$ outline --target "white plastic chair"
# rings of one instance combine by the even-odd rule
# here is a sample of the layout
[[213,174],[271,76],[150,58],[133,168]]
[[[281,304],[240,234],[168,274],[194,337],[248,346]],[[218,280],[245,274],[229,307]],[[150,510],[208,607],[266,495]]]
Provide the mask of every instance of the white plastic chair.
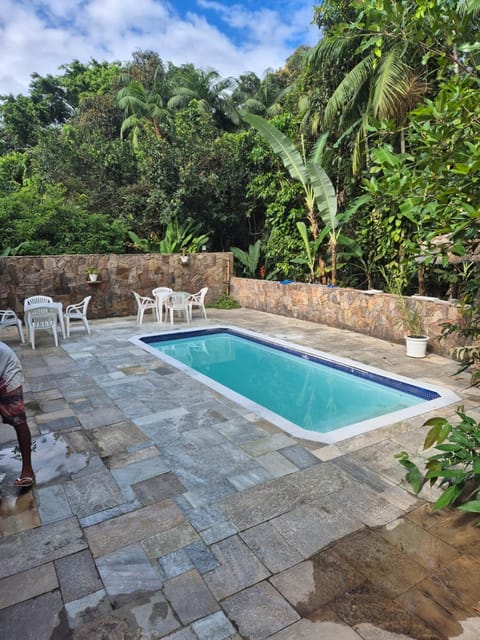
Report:
[[87,296],[80,302],[76,304],[71,304],[66,307],[64,316],[65,320],[66,328],[66,333],[67,337],[70,337],[70,321],[75,320],[81,320],[89,336],[91,333],[88,323],[87,316],[87,310],[89,303],[91,299],[91,296]]
[[204,303],[205,297],[208,291],[208,287],[203,287],[198,293],[192,294],[189,296],[188,300],[190,319],[192,319],[192,315],[193,307],[198,307],[201,311],[204,318],[207,318],[207,315]]
[[168,307],[167,309],[167,304],[169,296],[173,293],[172,289],[168,287],[156,287],[152,292],[155,298],[157,305],[157,318],[159,323],[163,322],[163,311],[165,308],[165,315],[167,315]]
[[169,294],[167,301],[167,307],[170,317],[170,323],[173,324],[175,312],[183,313],[185,316],[186,323],[190,322],[189,300],[189,294],[185,293],[177,292],[178,293],[172,292],[174,293]]
[[42,330],[51,330],[54,338],[55,344],[58,348],[58,340],[57,327],[58,311],[56,306],[50,306],[48,302],[43,306],[36,306],[31,309],[27,309],[25,315],[29,339],[34,350],[35,348],[35,331]]
[[136,322],[140,325],[142,324],[145,311],[152,310],[155,317],[158,321],[157,301],[147,296],[140,296],[137,292],[133,291],[133,294],[137,303],[137,318]]
[[18,331],[19,336],[22,343],[25,343],[25,340],[22,326],[22,322],[20,318],[16,314],[13,310],[8,309],[6,310],[0,310],[0,328],[10,326],[16,326]]
[[39,304],[52,303],[53,301],[52,297],[41,295],[37,295],[25,299],[24,302],[24,306],[25,308],[31,305],[35,304]]

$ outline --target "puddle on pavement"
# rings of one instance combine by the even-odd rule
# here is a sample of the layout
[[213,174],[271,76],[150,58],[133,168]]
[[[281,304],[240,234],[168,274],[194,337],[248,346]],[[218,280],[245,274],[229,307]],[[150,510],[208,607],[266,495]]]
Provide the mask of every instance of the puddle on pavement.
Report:
[[[311,557],[309,570],[304,569],[302,589],[295,590],[297,601],[291,603],[300,615],[313,622],[329,624],[342,622],[355,630],[363,637],[414,640],[479,640],[480,634],[480,553],[470,545],[460,544],[461,535],[457,534],[455,549],[442,539],[442,530],[430,526],[437,516],[428,516],[424,506],[410,514],[411,520],[400,518],[397,522],[409,525],[397,528],[395,536],[391,538],[392,524],[375,529],[364,529],[338,541],[325,550]],[[475,532],[480,539],[480,530],[475,526],[479,514],[465,521],[465,514],[451,509],[443,524],[450,529],[463,529],[466,539]],[[419,544],[411,533],[417,518]],[[291,577],[293,584],[298,578],[293,567]],[[290,600],[295,599],[294,590],[289,592]],[[427,537],[431,538],[432,544],[426,544]],[[420,528],[418,520],[424,523]]]
[[[50,433],[33,437],[32,461],[36,475],[36,487],[40,486],[62,478],[69,479],[70,474],[77,473],[88,465],[91,454],[87,451],[78,451],[75,445],[75,432],[63,433],[65,434]],[[5,473],[6,477],[2,485],[2,495],[13,493],[7,488],[19,474],[21,465],[20,454],[10,445],[0,449],[0,473]],[[15,494],[19,489],[12,489]]]

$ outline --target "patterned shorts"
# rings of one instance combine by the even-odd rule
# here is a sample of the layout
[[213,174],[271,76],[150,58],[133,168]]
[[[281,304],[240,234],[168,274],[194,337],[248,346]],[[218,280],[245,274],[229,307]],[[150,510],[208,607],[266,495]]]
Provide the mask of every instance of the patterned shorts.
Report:
[[25,406],[23,396],[23,390],[21,386],[10,391],[2,390],[0,393],[0,414],[2,417],[4,422],[13,426],[21,424],[26,421]]

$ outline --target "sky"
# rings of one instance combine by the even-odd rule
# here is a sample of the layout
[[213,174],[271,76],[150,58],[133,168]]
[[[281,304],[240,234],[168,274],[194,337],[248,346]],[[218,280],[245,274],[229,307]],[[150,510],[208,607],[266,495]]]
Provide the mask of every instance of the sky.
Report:
[[164,62],[172,61],[176,66],[189,62],[202,69],[215,69],[223,77],[236,77],[247,71],[253,71],[261,78],[267,69],[280,69],[288,57],[300,44],[313,45],[319,40],[319,30],[312,23],[314,0],[37,0],[2,0],[0,19],[0,95],[27,93],[32,73],[60,75],[59,67],[76,59],[87,64],[92,58],[99,62],[128,61],[135,50],[155,50]]

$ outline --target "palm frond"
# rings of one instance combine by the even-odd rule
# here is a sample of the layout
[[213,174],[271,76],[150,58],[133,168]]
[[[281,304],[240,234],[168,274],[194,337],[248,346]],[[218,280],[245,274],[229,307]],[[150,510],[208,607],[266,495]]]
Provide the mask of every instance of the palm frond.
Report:
[[365,83],[370,81],[374,67],[374,57],[371,53],[361,60],[342,80],[328,101],[325,110],[324,117],[324,121],[327,126],[332,123],[338,111],[342,110],[345,104],[351,101],[361,90]]
[[375,80],[373,96],[371,104],[373,115],[378,118],[390,118],[395,117],[399,109],[399,105],[408,94],[409,85],[407,80],[411,72],[410,67],[403,62],[399,56],[399,51],[397,47],[393,47],[383,58],[378,68]]

